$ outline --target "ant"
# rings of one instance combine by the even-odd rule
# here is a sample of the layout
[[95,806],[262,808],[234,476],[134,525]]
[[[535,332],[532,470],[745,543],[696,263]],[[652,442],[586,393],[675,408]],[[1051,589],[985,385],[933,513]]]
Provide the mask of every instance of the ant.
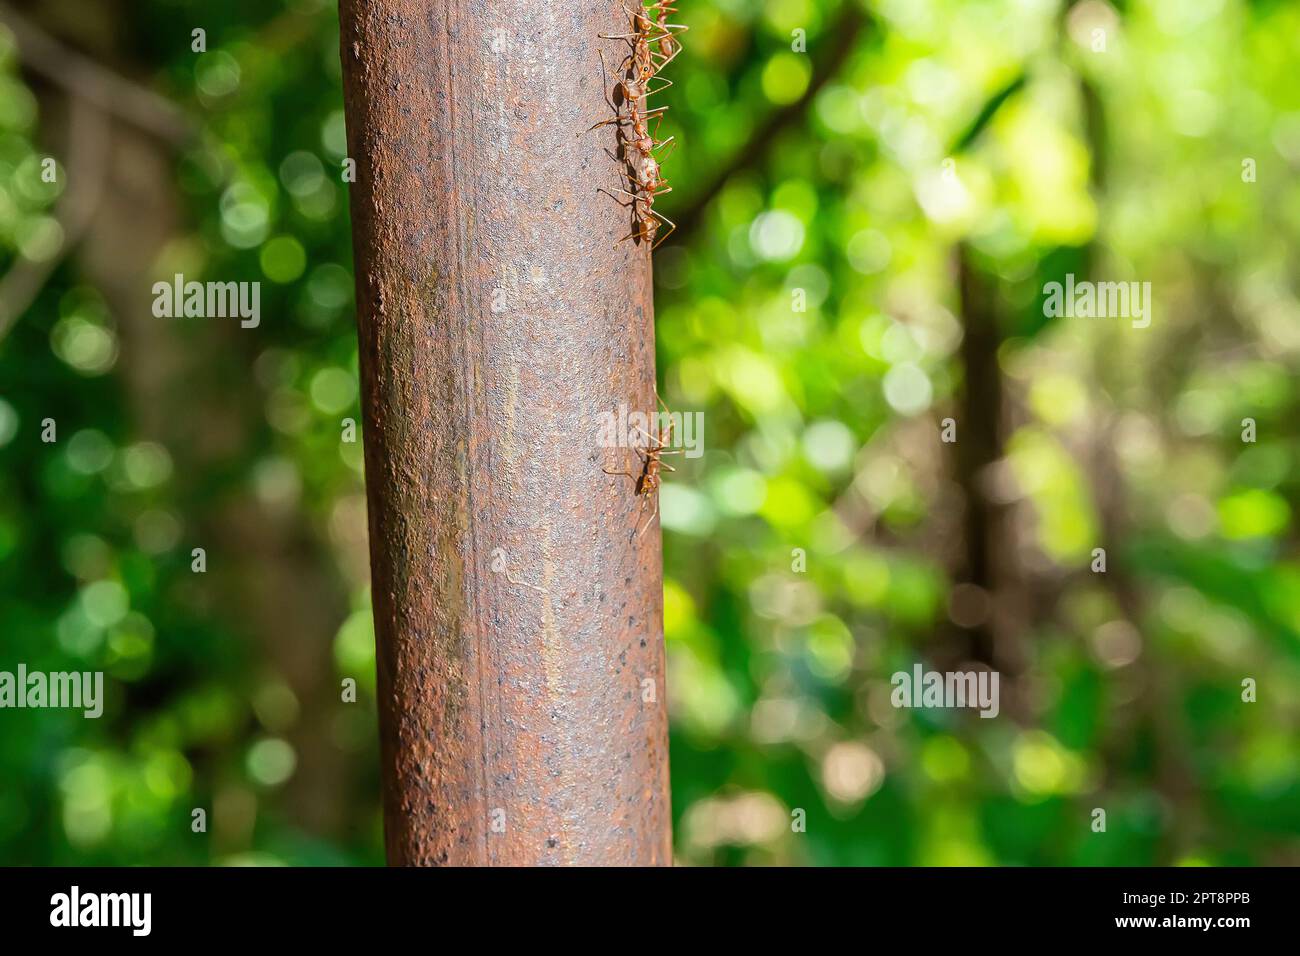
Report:
[[[640,193],[616,190],[630,200],[622,203],[610,190],[600,189],[624,206],[633,208],[637,221],[636,227],[619,242],[635,237],[648,242],[655,248],[675,230],[675,224],[653,208],[654,196],[672,191],[661,175],[659,163],[651,154],[651,150],[672,144],[675,148],[674,136],[661,142],[655,141],[647,128],[646,118],[661,120],[666,106],[644,113],[638,103],[651,93],[656,93],[672,84],[668,81],[659,89],[644,93],[639,81],[624,77],[614,88],[620,90],[629,106],[629,116],[619,116],[596,123],[592,129],[613,123],[621,128],[632,125],[633,137],[623,134],[624,160],[628,168],[629,184],[638,189]],[[655,242],[661,220],[671,228]],[[601,52],[602,71],[607,68]],[[610,105],[617,108],[611,100]]]
[[[597,190],[603,192],[624,207],[633,206],[637,217],[637,225],[630,233],[619,240],[621,242],[634,237],[652,244],[652,252],[676,229],[676,224],[651,206],[655,192],[664,193],[671,191],[671,187],[660,189],[663,180],[656,178],[648,182],[629,176],[635,185],[643,190],[643,194],[636,194],[620,189],[613,191],[607,190],[602,187]],[[660,222],[669,226],[668,230],[655,241]],[[627,202],[620,201],[614,192],[630,197]]]
[[[647,154],[652,150],[673,143],[675,136],[661,142],[653,139],[646,124],[649,119],[656,119],[656,132],[666,110],[666,106],[644,111],[644,101],[650,95],[661,92],[674,84],[664,79],[662,87],[648,91],[641,80],[628,76],[625,67],[620,67],[624,72],[623,78],[614,85],[614,91],[628,104],[629,116],[620,114],[617,105],[606,93],[606,101],[617,115],[598,122],[589,127],[588,132],[606,125],[615,124],[621,128],[631,124],[633,128],[634,137],[623,136],[637,150]],[[598,51],[600,57],[605,84],[608,85],[608,69],[602,51]]]
[[638,427],[632,426],[653,445],[648,444],[645,448],[633,446],[643,462],[639,473],[602,469],[606,474],[627,476],[634,480],[636,495],[643,501],[654,494],[654,510],[636,536],[641,537],[659,513],[659,501],[657,492],[661,484],[661,469],[671,472],[677,471],[674,467],[661,460],[664,455],[684,453],[684,449],[671,449],[667,447],[672,442],[673,424],[672,414],[656,390],[656,399],[665,412],[666,424],[661,428],[657,439]]
[[[681,49],[681,43],[672,35],[674,26],[666,23],[667,15],[678,12],[677,7],[671,5],[675,0],[656,0],[648,9],[656,13],[656,25],[663,33],[658,39],[657,44],[660,51],[666,58],[665,63],[672,60]],[[679,31],[686,30],[685,26],[675,27]]]
[[[674,38],[674,34],[688,29],[685,25],[665,23],[667,14],[678,9],[670,5],[671,0],[659,0],[650,7],[636,10],[624,8],[630,19],[632,32],[619,35],[599,35],[603,39],[625,39],[633,46],[633,52],[630,56],[635,60],[641,80],[646,81],[661,70],[680,52],[681,44]],[[651,49],[650,43],[656,43],[658,53]],[[650,16],[652,12],[657,13],[657,21]],[[660,32],[654,36],[650,35],[656,29]]]
[[[636,224],[630,233],[618,241],[635,238],[649,242],[654,249],[676,229],[675,224],[653,209],[655,195],[671,191],[660,172],[659,161],[654,158],[653,151],[671,143],[675,146],[675,136],[659,142],[650,131],[648,121],[654,118],[656,134],[667,106],[646,110],[647,96],[666,90],[673,82],[665,80],[657,89],[650,89],[649,83],[682,49],[674,34],[686,29],[684,25],[666,23],[669,13],[676,12],[675,0],[657,0],[647,8],[640,3],[636,10],[625,7],[632,32],[620,35],[600,35],[605,39],[624,39],[632,49],[623,59],[614,91],[627,105],[627,116],[622,115],[617,104],[606,93],[606,99],[617,115],[592,125],[591,129],[614,123],[619,129],[622,159],[626,164],[630,190],[617,190],[630,201],[619,204],[633,209]],[[602,51],[600,55],[605,88],[608,89],[608,69]],[[671,227],[656,242],[660,221]],[[602,189],[606,193],[618,201],[613,192]]]

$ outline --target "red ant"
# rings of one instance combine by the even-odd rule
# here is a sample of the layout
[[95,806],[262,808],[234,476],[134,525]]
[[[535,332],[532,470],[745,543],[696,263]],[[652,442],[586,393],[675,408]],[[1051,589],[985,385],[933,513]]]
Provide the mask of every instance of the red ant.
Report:
[[[672,35],[687,29],[685,25],[664,23],[669,12],[676,12],[676,8],[670,5],[671,0],[658,0],[647,9],[643,7],[638,10],[624,8],[630,19],[632,32],[620,35],[599,35],[603,39],[626,39],[633,47],[632,56],[636,62],[642,81],[646,81],[661,70],[680,52],[681,46]],[[659,50],[657,54],[650,49],[650,43],[655,43]],[[650,12],[657,12],[657,21],[649,16]],[[659,35],[651,36],[654,29],[660,30]],[[671,51],[665,50],[666,45]]]
[[628,471],[614,471],[602,468],[607,474],[628,476],[634,480],[636,494],[642,501],[654,494],[654,510],[636,537],[643,535],[659,512],[658,490],[661,484],[661,469],[675,473],[675,468],[661,460],[663,455],[684,453],[684,449],[671,449],[667,447],[672,442],[673,422],[672,414],[656,391],[656,399],[665,412],[666,424],[661,428],[657,439],[638,427],[634,426],[639,433],[655,444],[644,447],[632,446],[644,462],[638,475]]
[[[658,247],[676,228],[676,224],[661,213],[653,208],[653,198],[656,193],[662,194],[673,191],[658,175],[658,166],[651,157],[644,157],[642,161],[652,169],[651,179],[645,180],[633,176],[629,177],[634,185],[641,189],[642,193],[638,194],[620,189],[615,191],[630,198],[628,202],[619,201],[614,192],[601,188],[597,191],[605,192],[625,207],[633,206],[638,218],[638,223],[631,233],[621,238],[620,242],[630,238],[637,237],[652,244],[652,250]],[[660,221],[669,226],[669,230],[655,241]]]
[[[672,36],[686,27],[665,22],[669,11],[676,11],[669,0],[658,0],[647,9],[642,6],[637,12],[626,8],[634,32],[621,35],[600,35],[606,39],[625,39],[633,48],[620,66],[622,77],[614,87],[628,105],[628,116],[619,115],[595,124],[592,129],[612,123],[619,127],[630,184],[636,192],[618,190],[630,200],[619,204],[633,208],[638,224],[621,241],[635,237],[649,241],[654,249],[676,228],[675,224],[653,209],[654,196],[671,191],[661,175],[659,164],[652,156],[652,151],[674,141],[674,136],[659,143],[649,131],[648,119],[656,119],[656,129],[667,107],[646,111],[644,105],[646,98],[672,85],[670,80],[655,90],[648,89],[649,82],[682,49]],[[669,230],[655,242],[660,221],[670,226]],[[602,72],[608,85],[607,67],[601,51]],[[606,94],[607,100],[617,113],[619,108]],[[657,13],[658,22],[651,18],[650,13]],[[658,46],[658,54],[651,47],[652,42]],[[631,126],[631,136],[626,131],[626,126]]]
[[[648,116],[660,120],[666,107],[643,114],[636,104],[648,94],[639,94],[639,85],[633,80],[625,79],[615,86],[623,91],[628,104],[630,117],[619,116],[596,123],[594,128],[616,122],[620,127],[631,124],[634,137],[624,136],[625,161],[629,170],[628,176],[630,183],[639,193],[617,190],[630,200],[619,204],[626,207],[631,206],[636,214],[637,226],[619,242],[635,237],[648,242],[655,248],[675,230],[675,223],[652,208],[655,195],[670,192],[671,188],[661,176],[659,162],[652,157],[651,150],[673,143],[673,137],[660,142],[654,140],[644,122]],[[656,237],[661,220],[671,228],[656,242]],[[613,193],[603,188],[599,190],[618,200]],[[601,53],[602,67],[606,66]]]
[[[648,95],[661,92],[672,85],[671,81],[664,81],[664,85],[654,90],[644,91],[640,81],[626,76],[613,86],[628,105],[629,116],[620,115],[594,123],[588,131],[607,125],[616,124],[621,128],[630,125],[634,135],[629,141],[637,151],[647,154],[674,141],[675,136],[663,141],[656,141],[650,133],[646,121],[650,119],[656,120],[656,129],[668,107],[659,107],[643,113],[644,101]],[[599,54],[606,83],[608,82],[608,72],[602,50]],[[606,94],[607,103],[617,112],[618,108],[614,101]]]
[[[657,0],[648,8],[656,12],[656,25],[664,33],[658,40],[657,45],[662,55],[666,57],[665,63],[674,58],[681,49],[681,44],[673,36],[669,28],[673,26],[666,23],[667,16],[671,13],[676,13],[678,8],[670,5],[673,0]],[[678,27],[678,32],[685,30],[685,26]]]

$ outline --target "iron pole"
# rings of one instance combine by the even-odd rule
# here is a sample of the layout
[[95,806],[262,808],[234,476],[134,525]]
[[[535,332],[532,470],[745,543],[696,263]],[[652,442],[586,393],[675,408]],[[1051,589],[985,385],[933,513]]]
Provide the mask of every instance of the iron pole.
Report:
[[604,472],[641,466],[632,449],[600,447],[601,416],[654,408],[654,346],[650,253],[644,243],[628,240],[630,211],[596,189],[623,189],[614,127],[588,128],[610,114],[597,49],[617,64],[624,46],[597,34],[625,32],[627,17],[615,0],[340,0],[341,47],[350,158],[357,164],[351,191],[387,853],[392,864],[666,864],[671,854],[662,624],[661,549],[657,525],[637,536],[651,508],[631,479]]

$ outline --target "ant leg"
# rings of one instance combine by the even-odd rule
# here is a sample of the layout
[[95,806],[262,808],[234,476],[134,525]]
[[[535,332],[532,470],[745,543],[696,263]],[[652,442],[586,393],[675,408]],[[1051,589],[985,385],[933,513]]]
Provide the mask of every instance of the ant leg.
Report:
[[[658,392],[656,386],[655,391],[656,399],[659,406],[663,410],[668,422],[668,442],[671,442],[672,422],[672,413]],[[661,453],[673,454],[680,452],[673,450],[662,451],[662,446],[667,444],[661,437]]]
[[617,190],[625,195],[632,196],[632,201],[628,202],[624,202],[620,200],[609,190],[602,187],[598,187],[597,191],[602,192],[614,199],[620,205],[626,207],[634,205],[636,197],[632,194],[620,189],[621,190]]
[[[639,201],[635,198],[626,202],[620,201],[609,191],[602,188],[597,190],[615,199],[617,204],[624,208],[630,208],[633,210],[638,222],[638,227],[629,236],[619,240],[620,242],[627,238],[641,235],[644,231],[644,227],[648,210],[643,210]],[[632,195],[624,190],[618,190],[626,195]]]
[[[656,137],[662,124],[664,112],[668,107],[659,107],[651,113],[646,115],[647,122],[650,119],[655,120],[654,130],[652,135]],[[662,147],[675,140],[675,136],[671,136],[667,139],[657,143],[656,148]]]
[[608,104],[616,114],[619,112],[617,106],[613,101],[608,91],[609,90],[607,66],[603,54],[603,50],[598,50],[598,53],[602,68],[602,91]]
[[[626,471],[612,471],[603,467],[602,469],[606,474],[615,475],[625,475],[632,478],[635,482],[640,480],[640,475],[631,473]],[[633,450],[637,452],[640,457],[646,458],[645,453],[641,451],[641,449],[633,447]]]
[[[635,194],[618,188],[616,191],[631,198],[629,202],[620,202],[619,204],[625,207],[634,206],[646,201],[647,197]],[[598,191],[604,192],[614,198],[611,192],[602,188],[598,188]],[[633,179],[632,181],[635,185],[642,186],[644,185],[638,180]]]
[[645,523],[637,537],[642,536],[659,514],[659,498],[657,492],[655,494],[654,507],[652,513]]
[[676,224],[662,214],[652,209],[651,212],[671,228],[661,236],[655,244],[653,248],[657,248],[677,228]]
[[659,45],[666,41],[670,41],[674,47],[674,54],[661,54],[670,60],[683,46],[675,35],[688,31],[688,26],[680,24],[655,23],[653,29],[659,32],[653,33],[647,33],[643,38],[648,45]]
[[632,428],[634,429],[646,438],[651,441],[656,441],[655,437],[639,427],[640,426],[633,425]]
[[[653,95],[664,91],[673,85],[673,83],[665,80],[664,85],[652,90],[648,89],[639,99],[643,100],[650,95]],[[656,107],[656,109],[667,109],[666,105],[665,107]]]
[[604,120],[596,123],[587,129],[590,131],[611,124],[616,124],[622,126],[628,124],[629,118],[622,115]]
[[644,526],[642,522],[642,515],[644,512],[644,497],[641,503],[642,506],[639,511],[636,526],[638,530],[636,530],[636,537],[639,538],[644,532]]

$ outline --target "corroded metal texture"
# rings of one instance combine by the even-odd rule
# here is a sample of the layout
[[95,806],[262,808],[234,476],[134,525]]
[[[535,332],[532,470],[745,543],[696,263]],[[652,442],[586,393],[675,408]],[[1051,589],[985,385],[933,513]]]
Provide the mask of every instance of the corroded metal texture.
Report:
[[637,538],[647,514],[631,480],[602,471],[637,468],[635,452],[600,447],[600,420],[623,404],[646,412],[654,408],[654,353],[649,251],[644,244],[617,241],[630,231],[628,211],[596,189],[621,189],[615,126],[587,129],[612,112],[604,97],[598,47],[617,63],[621,45],[597,35],[620,32],[627,19],[618,0],[341,0],[341,41],[350,154],[357,164],[352,203],[388,858],[394,864],[665,864],[671,859],[662,631],[661,553],[657,524]]

